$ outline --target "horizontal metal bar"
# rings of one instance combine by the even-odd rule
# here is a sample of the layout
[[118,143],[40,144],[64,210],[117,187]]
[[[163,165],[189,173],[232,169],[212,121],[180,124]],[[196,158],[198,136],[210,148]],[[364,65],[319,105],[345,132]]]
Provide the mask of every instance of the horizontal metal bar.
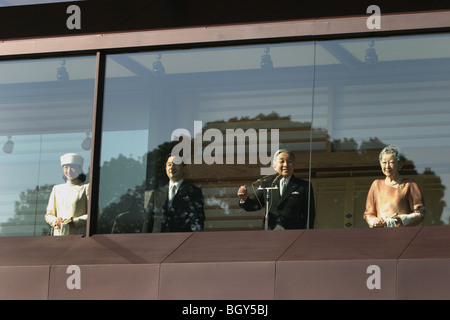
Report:
[[435,30],[443,31],[450,30],[450,11],[432,11],[428,12],[380,15],[380,29],[371,30],[367,26],[367,21],[372,15],[355,16],[349,17],[316,19],[228,25],[151,30],[141,30],[133,32],[121,32],[34,38],[5,40],[0,42],[0,57],[36,54],[72,53],[102,50],[179,45],[205,44],[217,42],[250,41],[269,39],[276,39],[328,37],[335,37],[344,35],[375,36],[391,33],[429,32]]

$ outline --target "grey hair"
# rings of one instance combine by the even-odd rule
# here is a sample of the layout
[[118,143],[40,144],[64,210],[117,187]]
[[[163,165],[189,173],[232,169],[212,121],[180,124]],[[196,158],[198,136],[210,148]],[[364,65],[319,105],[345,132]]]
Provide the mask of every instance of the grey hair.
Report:
[[287,153],[291,156],[294,161],[295,161],[295,154],[291,151],[287,149],[280,149],[276,151],[273,157],[273,162],[274,164],[277,160],[277,157],[282,153]]
[[396,158],[397,162],[402,163],[405,161],[405,158],[401,152],[399,147],[395,145],[388,145],[380,152],[379,156],[379,160],[381,163],[382,156],[385,154],[394,154],[395,158]]

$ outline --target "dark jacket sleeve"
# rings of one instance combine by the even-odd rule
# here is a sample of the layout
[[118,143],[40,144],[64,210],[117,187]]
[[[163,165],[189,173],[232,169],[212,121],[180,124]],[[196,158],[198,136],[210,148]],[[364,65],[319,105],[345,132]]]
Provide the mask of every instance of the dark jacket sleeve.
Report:
[[243,209],[247,211],[257,211],[261,209],[261,208],[265,206],[264,198],[264,194],[262,190],[257,190],[256,194],[257,195],[252,197],[248,197],[246,201],[244,202],[239,201],[239,206]]

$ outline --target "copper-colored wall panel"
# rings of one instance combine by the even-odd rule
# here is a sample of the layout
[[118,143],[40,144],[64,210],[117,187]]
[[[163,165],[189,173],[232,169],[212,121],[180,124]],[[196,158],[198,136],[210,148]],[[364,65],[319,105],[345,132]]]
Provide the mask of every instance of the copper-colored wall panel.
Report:
[[[81,239],[68,250],[59,256],[51,266],[49,292],[49,299],[158,299],[159,264],[190,236],[190,233],[178,234],[135,234],[101,235]],[[67,279],[76,273],[67,269],[71,265],[79,266],[80,282],[80,288],[68,288]]]
[[414,239],[408,246],[399,259],[429,259],[450,258],[450,228],[447,226],[428,226],[426,227],[422,227],[420,231]]
[[292,243],[296,239],[302,234],[304,230],[292,230],[279,232],[257,231],[207,232],[194,234],[161,265],[160,299],[274,299],[275,262]]
[[261,262],[251,261],[249,262],[213,262],[191,263],[171,263],[161,265],[160,294],[160,299],[167,300],[175,299],[178,300],[208,300],[212,299],[223,300],[236,300],[254,299],[261,300],[274,299],[273,291],[275,271],[275,262]]
[[164,263],[205,262],[235,262],[268,261],[276,261],[285,251],[305,230],[290,230],[269,232],[267,231],[259,230],[257,231],[241,231],[209,232],[195,233],[179,248],[164,261]]
[[438,300],[442,299],[445,300],[450,300],[450,257],[445,259],[402,259],[398,261],[398,299],[406,300],[411,300],[418,299],[423,300],[427,299]]
[[[124,300],[131,299],[135,300],[140,299],[153,300],[158,299],[159,264],[108,264],[102,265],[96,264],[94,265],[79,265],[80,274],[79,288],[72,286],[76,282],[71,277],[76,274],[66,266],[60,265],[51,267],[49,290],[49,299],[55,299],[59,300],[68,299],[83,299],[96,300],[100,299],[113,300],[117,299]],[[68,281],[70,287],[66,286]]]
[[49,266],[0,266],[0,300],[47,300],[49,275]]
[[45,237],[0,237],[0,300],[11,299],[47,299],[48,289],[50,265],[57,257],[81,238],[77,236],[68,236],[59,238]]
[[53,262],[57,257],[80,240],[81,236],[68,236],[64,237],[0,237],[0,266],[29,266],[42,265],[47,266]]
[[[186,299],[193,300],[240,299],[244,300],[261,299],[450,299],[450,227],[441,227],[418,227],[395,229],[334,229],[267,231],[236,231],[158,234],[98,235],[89,238],[73,237],[46,237],[0,238],[0,299]],[[80,289],[67,287],[67,281],[74,273],[67,269],[71,264],[80,267]],[[374,272],[367,268],[373,265],[379,268],[379,288],[368,288]]]
[[326,260],[356,260],[397,259],[409,243],[420,230],[420,227],[393,229],[387,228],[377,229],[355,228],[324,229],[308,230],[299,238],[278,261],[303,261]]
[[446,226],[444,227],[423,227],[420,233],[414,239],[401,256],[398,261],[398,299],[450,299],[450,228]]
[[[396,271],[396,265],[395,260],[320,260],[316,261],[286,261],[277,263],[277,271],[275,289],[275,298],[282,300],[303,300],[312,299],[316,300],[325,299],[349,299],[353,300],[362,299],[395,299],[396,281],[395,275]],[[367,285],[367,280],[373,273],[367,274],[368,267],[376,264],[381,269],[380,285],[380,289],[374,288],[369,289]]]
[[0,43],[0,57],[19,55],[88,51],[95,51],[105,49],[139,48],[164,45],[207,44],[218,41],[250,41],[275,38],[307,38],[319,36],[332,36],[353,34],[364,35],[390,32],[392,33],[408,31],[423,32],[421,31],[448,29],[450,12],[448,10],[419,13],[402,13],[383,16],[383,27],[378,30],[369,30],[366,25],[367,19],[371,16],[363,14],[359,16],[313,19],[306,19],[262,22],[258,23],[245,23],[234,25],[217,25],[213,27],[190,27],[148,30],[144,29],[133,32],[129,31],[102,33],[67,35],[37,38],[20,39],[9,39]]
[[[405,228],[401,229],[331,229],[309,230],[302,235],[277,262],[275,292],[275,299],[395,299],[396,289],[396,259],[421,228]],[[367,281],[374,284],[372,276],[376,276],[379,287],[368,286]],[[371,266],[378,268],[376,275]]]

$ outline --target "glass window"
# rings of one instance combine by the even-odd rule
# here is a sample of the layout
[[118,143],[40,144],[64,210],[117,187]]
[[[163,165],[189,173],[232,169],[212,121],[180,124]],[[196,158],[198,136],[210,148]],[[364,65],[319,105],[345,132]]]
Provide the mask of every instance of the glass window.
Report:
[[[271,165],[271,155],[279,148],[288,148],[296,154],[295,175],[307,181],[309,172],[310,137],[312,116],[312,98],[314,43],[288,43],[275,45],[227,47],[222,48],[116,54],[107,56],[101,159],[98,233],[259,229],[263,227],[264,210],[247,211],[240,208],[237,193],[239,186],[246,185],[251,196],[258,192],[257,185],[252,189],[252,183],[262,176],[276,174]],[[166,156],[172,152],[185,158],[184,180],[201,189],[206,219],[201,223],[184,226],[182,221],[160,221],[166,198],[161,201],[159,192],[169,181],[165,168]],[[148,218],[145,214],[149,209],[153,205],[154,215],[153,228],[148,225]],[[325,143],[326,136],[314,143]]]
[[363,217],[368,190],[375,179],[384,179],[378,158],[380,152],[386,145],[398,145],[406,159],[400,173],[403,177],[414,179],[422,192],[426,208],[424,225],[449,224],[450,212],[446,203],[450,203],[448,187],[450,183],[450,75],[448,71],[450,66],[450,36],[446,34],[434,35],[324,41],[317,42],[314,97],[313,142],[319,135],[327,138],[323,145],[313,145],[312,162],[312,181],[316,192],[317,202],[316,228],[351,227],[368,227]]
[[74,58],[9,61],[0,62],[0,144],[2,148],[0,154],[0,236],[22,236],[49,235],[51,230],[44,217],[53,185],[64,183],[60,157],[66,153],[77,153],[84,158],[84,171],[87,175],[90,159],[90,139],[91,135],[95,69],[95,57],[74,57]]

